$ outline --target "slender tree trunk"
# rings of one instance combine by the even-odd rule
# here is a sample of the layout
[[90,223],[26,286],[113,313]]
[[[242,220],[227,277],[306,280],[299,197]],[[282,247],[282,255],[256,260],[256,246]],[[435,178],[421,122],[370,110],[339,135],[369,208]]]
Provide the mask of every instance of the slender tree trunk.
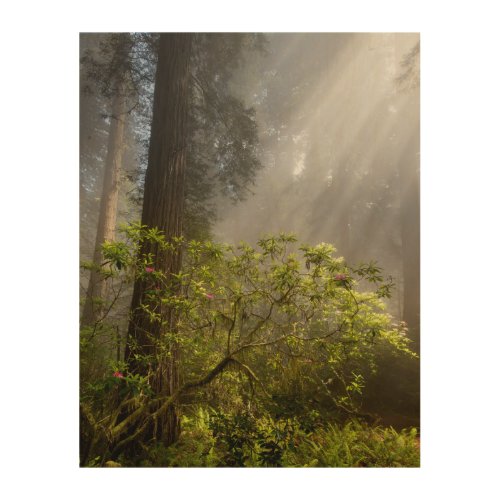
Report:
[[408,325],[410,338],[414,341],[413,348],[418,354],[420,350],[420,199],[419,176],[419,131],[416,131],[415,136],[408,146],[407,150],[403,156],[405,161],[400,162],[401,202],[401,227],[404,289],[403,302],[403,319]]
[[[399,117],[394,132],[397,153],[396,162],[399,176],[400,196],[400,211],[402,250],[403,286],[403,320],[408,324],[409,336],[413,341],[412,349],[419,353],[420,349],[420,172],[420,89],[416,87],[413,91],[400,95],[399,104],[395,107],[399,108]],[[399,63],[409,48],[409,42],[403,52],[401,39],[400,43],[395,43],[393,56],[394,74],[396,78],[400,70]],[[398,137],[407,137],[406,143],[402,143]],[[391,35],[395,42],[397,35]]]
[[[414,343],[411,348],[420,354],[420,117],[420,91],[419,87],[405,94],[406,106],[398,106],[401,112],[400,121],[403,125],[404,135],[408,138],[405,144],[399,144],[398,168],[400,184],[400,199],[403,281],[403,320],[407,323],[410,337]],[[398,63],[404,54],[396,50],[396,56]]]
[[[142,224],[151,228],[156,227],[164,233],[167,240],[182,235],[182,219],[184,199],[184,184],[186,160],[186,142],[189,92],[189,62],[191,50],[192,34],[160,34],[160,42],[155,87],[152,124],[148,166],[145,181]],[[152,322],[149,316],[140,306],[145,300],[146,283],[138,279],[134,285],[126,355],[132,370],[145,375],[153,367],[154,378],[151,382],[156,395],[168,396],[173,394],[179,386],[178,359],[178,346],[171,340],[167,354],[158,353],[154,345],[155,340],[165,339],[165,335],[176,331],[176,318],[173,309],[165,308],[160,313],[162,322]],[[181,265],[181,252],[174,255],[162,253],[155,243],[145,242],[140,250],[141,254],[153,254],[155,269],[160,270],[167,276],[179,272]],[[152,436],[168,445],[176,440],[179,430],[179,424],[175,408],[171,407],[166,416],[157,424]],[[134,354],[151,355],[155,366],[148,367],[135,359]]]
[[[102,244],[106,241],[114,240],[115,233],[118,201],[119,183],[122,161],[126,109],[125,82],[121,81],[118,90],[113,99],[111,120],[109,132],[108,147],[104,174],[103,187],[100,203],[100,209],[93,261],[96,266],[100,266],[102,262]],[[106,294],[106,283],[96,270],[92,270],[90,276],[82,318],[82,323],[88,325],[95,323],[102,312],[102,307]]]

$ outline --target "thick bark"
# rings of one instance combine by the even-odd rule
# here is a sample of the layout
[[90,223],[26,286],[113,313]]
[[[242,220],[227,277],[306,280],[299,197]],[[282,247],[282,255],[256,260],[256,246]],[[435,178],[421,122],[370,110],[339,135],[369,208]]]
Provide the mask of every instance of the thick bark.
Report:
[[[102,264],[102,244],[106,241],[112,241],[115,235],[119,186],[119,181],[122,163],[126,108],[125,88],[125,81],[119,83],[118,90],[113,99],[111,120],[109,132],[108,147],[104,175],[103,186],[95,245],[93,261],[97,268]],[[90,276],[82,318],[82,323],[86,325],[94,324],[100,317],[102,310],[102,306],[106,293],[106,283],[96,270],[92,270]]]
[[[182,222],[186,157],[186,144],[188,105],[189,64],[192,34],[160,34],[160,42],[155,87],[151,136],[148,164],[145,182],[142,224],[162,231],[168,240],[182,235]],[[151,320],[149,316],[140,306],[146,299],[146,283],[139,279],[134,283],[126,356],[132,370],[145,375],[153,367],[154,378],[151,382],[157,395],[168,396],[173,394],[179,389],[178,358],[178,346],[171,342],[167,354],[156,352],[154,341],[164,338],[166,334],[175,332],[176,326],[175,314],[170,308],[164,307],[160,310],[161,322]],[[154,268],[161,271],[167,276],[179,272],[181,265],[181,255],[162,252],[153,242],[145,242],[140,250],[141,254],[152,254],[154,258]],[[178,419],[173,405],[155,428],[154,436],[168,445],[176,440],[178,433]],[[152,356],[157,366],[147,367],[135,358],[134,354]]]

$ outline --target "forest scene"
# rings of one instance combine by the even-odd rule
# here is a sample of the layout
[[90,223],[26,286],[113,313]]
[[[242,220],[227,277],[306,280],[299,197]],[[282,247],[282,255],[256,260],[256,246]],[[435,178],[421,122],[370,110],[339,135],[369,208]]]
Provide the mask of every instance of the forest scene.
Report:
[[79,467],[420,467],[420,36],[413,33],[122,33],[80,33],[79,74],[80,218]]

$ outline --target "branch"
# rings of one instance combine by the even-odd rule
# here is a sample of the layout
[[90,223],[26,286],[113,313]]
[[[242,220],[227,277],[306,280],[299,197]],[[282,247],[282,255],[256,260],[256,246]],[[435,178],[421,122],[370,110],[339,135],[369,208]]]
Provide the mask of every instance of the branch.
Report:
[[230,351],[230,347],[231,335],[234,329],[236,323],[237,309],[237,305],[240,301],[241,300],[241,296],[239,296],[236,300],[234,304],[234,309],[232,322],[230,327],[228,331],[227,346],[227,355],[229,355]]
[[233,362],[241,368],[242,368],[245,373],[246,373],[250,380],[257,382],[261,387],[264,393],[267,397],[271,397],[260,380],[250,368],[245,364],[233,358]]
[[235,361],[231,356],[226,356],[223,360],[218,363],[206,376],[202,378],[197,381],[185,383],[178,392],[183,393],[191,389],[203,386],[209,383],[219,374],[223,371],[226,366]]

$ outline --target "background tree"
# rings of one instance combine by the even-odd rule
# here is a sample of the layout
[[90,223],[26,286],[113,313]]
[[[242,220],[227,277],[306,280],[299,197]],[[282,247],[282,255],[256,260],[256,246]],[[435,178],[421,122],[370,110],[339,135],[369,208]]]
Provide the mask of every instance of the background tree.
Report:
[[130,113],[131,100],[134,96],[131,77],[131,54],[133,42],[128,34],[115,34],[103,39],[93,51],[87,49],[82,59],[82,63],[86,69],[87,79],[91,81],[104,98],[110,99],[111,104],[110,109],[108,139],[98,220],[93,255],[93,265],[90,274],[82,317],[83,324],[88,325],[94,324],[101,316],[104,301],[106,297],[106,281],[102,279],[97,271],[102,264],[102,244],[106,241],[114,241],[118,206],[119,185],[122,169],[122,161],[124,150],[124,140],[127,120]]
[[410,334],[415,343],[415,349],[418,353],[420,349],[420,202],[420,121],[419,117],[420,103],[420,46],[418,42],[402,59],[400,66],[401,70],[397,80],[401,112],[404,116],[407,129],[403,131],[398,131],[397,139],[400,144],[400,155],[398,159],[400,198],[401,196],[401,230],[404,285],[404,301],[403,318],[408,324]]

